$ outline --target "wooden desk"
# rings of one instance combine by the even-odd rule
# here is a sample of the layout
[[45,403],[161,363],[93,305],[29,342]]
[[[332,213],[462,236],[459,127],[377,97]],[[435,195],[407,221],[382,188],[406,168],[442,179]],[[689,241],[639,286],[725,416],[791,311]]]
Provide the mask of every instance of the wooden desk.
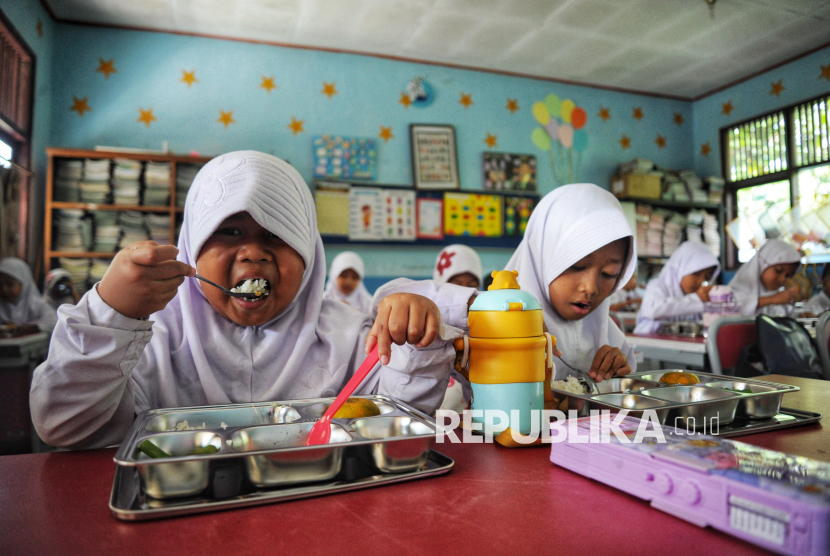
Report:
[[704,370],[706,363],[706,340],[703,336],[693,338],[688,336],[657,334],[632,334],[625,335],[629,344],[633,346],[636,352],[643,354],[643,358],[663,362],[665,369],[675,365],[681,368],[692,367]]
[[0,454],[9,454],[24,453],[38,450],[42,443],[31,425],[29,403],[29,391],[33,372],[39,363],[45,360],[48,352],[50,333],[40,332],[18,337],[0,339]]
[[[762,550],[717,531],[700,528],[652,508],[646,502],[551,464],[547,447],[512,449],[482,444],[443,444],[436,447],[457,462],[449,475],[372,489],[265,506],[145,522],[120,522],[109,513],[108,504],[115,469],[113,449],[0,457],[0,554],[7,556],[38,554],[82,555],[97,554],[175,555],[234,554],[258,555],[353,554],[387,553],[396,556],[440,554],[598,554],[764,554]],[[804,427],[742,437],[745,442],[830,461],[830,430],[816,424]],[[798,385],[803,391],[785,396],[786,406],[825,412],[830,402],[830,382],[771,376],[763,378]]]

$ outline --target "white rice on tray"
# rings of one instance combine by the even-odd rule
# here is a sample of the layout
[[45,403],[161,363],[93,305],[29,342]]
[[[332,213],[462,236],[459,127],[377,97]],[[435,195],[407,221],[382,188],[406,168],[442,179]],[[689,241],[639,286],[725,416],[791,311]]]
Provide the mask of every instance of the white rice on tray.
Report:
[[585,392],[583,385],[579,382],[577,378],[573,376],[568,376],[566,380],[559,380],[551,381],[551,388],[553,389],[576,394],[584,394]]
[[264,279],[247,279],[241,286],[235,287],[230,289],[231,292],[238,293],[250,293],[263,292],[267,290],[267,281]]

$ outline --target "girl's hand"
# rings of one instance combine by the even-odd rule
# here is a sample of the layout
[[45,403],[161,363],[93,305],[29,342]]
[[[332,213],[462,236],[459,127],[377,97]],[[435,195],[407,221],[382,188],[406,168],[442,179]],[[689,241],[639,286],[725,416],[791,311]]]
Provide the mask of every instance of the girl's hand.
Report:
[[420,295],[405,293],[394,293],[384,298],[380,303],[377,316],[366,340],[366,354],[377,344],[381,363],[387,366],[391,355],[391,343],[401,345],[408,343],[417,347],[425,347],[431,344],[438,336],[441,319],[439,311],[434,302]]
[[792,304],[796,302],[798,298],[798,288],[788,288],[772,296],[770,296],[772,304]]
[[146,318],[165,307],[170,300],[176,295],[178,286],[182,284],[185,277],[194,275],[196,271],[193,267],[175,259],[179,249],[172,245],[159,246],[155,241],[143,241],[132,244],[118,252],[98,286],[98,293],[107,304],[120,313],[131,318]]
[[709,292],[714,285],[709,285],[707,286],[701,286],[696,292],[699,297],[701,301],[706,302],[710,301]]
[[589,376],[597,382],[617,376],[627,375],[632,371],[626,357],[619,348],[612,347],[608,345],[601,346],[596,354],[589,372]]

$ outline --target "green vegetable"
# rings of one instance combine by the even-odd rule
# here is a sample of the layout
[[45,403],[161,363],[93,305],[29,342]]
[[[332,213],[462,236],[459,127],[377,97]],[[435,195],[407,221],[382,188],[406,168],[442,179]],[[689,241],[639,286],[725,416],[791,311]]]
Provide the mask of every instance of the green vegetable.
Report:
[[201,455],[217,453],[219,450],[218,448],[212,445],[208,445],[206,446],[197,448],[192,451],[187,454],[189,455]]
[[145,440],[138,446],[139,450],[148,456],[152,458],[167,458],[172,456],[157,446],[149,440]]
[[743,389],[743,390],[735,388],[729,388],[727,387],[722,389],[727,390],[733,391],[739,393],[753,393],[751,389],[749,388]]

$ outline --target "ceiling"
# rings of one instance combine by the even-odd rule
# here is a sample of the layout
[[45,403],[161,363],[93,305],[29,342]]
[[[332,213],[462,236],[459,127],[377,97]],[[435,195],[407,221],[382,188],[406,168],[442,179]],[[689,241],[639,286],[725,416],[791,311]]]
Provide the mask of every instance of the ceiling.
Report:
[[830,42],[830,0],[716,0],[713,10],[702,0],[44,0],[58,20],[154,29],[300,46],[327,48],[502,71],[692,99]]

